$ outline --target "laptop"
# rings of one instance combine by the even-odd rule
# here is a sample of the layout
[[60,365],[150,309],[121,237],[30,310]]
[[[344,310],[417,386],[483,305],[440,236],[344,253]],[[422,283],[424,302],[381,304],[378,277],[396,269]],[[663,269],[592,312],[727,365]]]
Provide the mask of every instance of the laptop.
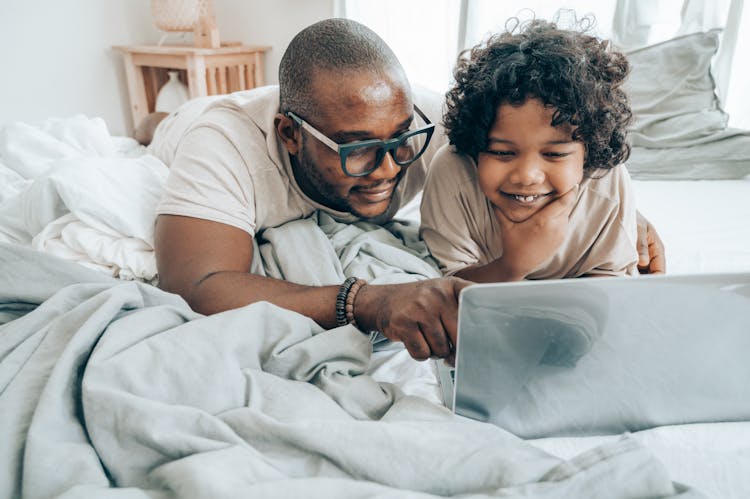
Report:
[[438,377],[446,406],[463,416],[496,424],[524,438],[612,434],[670,424],[750,420],[750,273],[728,274],[663,275],[628,278],[588,278],[471,285],[460,293],[455,369],[438,360]]

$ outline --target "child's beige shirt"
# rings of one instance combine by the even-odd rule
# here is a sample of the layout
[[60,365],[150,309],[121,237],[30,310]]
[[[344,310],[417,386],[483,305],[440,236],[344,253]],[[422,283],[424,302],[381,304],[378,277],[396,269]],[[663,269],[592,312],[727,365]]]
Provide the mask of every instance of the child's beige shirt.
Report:
[[[558,250],[549,260],[527,276],[528,280],[575,277],[587,274],[620,275],[637,273],[637,237],[635,201],[629,176],[625,167],[621,165],[609,171],[597,172],[593,175],[602,178],[584,178],[570,216],[568,235]],[[437,152],[431,164],[421,206],[421,234],[444,273],[450,275],[467,266],[486,264],[502,256],[502,235],[500,225],[489,202],[479,186],[476,163],[469,157],[456,153],[452,146],[446,145]]]

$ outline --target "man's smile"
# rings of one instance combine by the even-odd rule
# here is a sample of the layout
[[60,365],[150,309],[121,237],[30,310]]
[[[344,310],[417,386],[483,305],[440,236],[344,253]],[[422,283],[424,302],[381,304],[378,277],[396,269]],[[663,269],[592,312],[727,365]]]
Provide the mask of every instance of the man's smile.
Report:
[[396,186],[396,182],[392,180],[378,184],[374,186],[364,187],[355,187],[351,189],[355,194],[358,197],[369,203],[378,203],[390,199]]

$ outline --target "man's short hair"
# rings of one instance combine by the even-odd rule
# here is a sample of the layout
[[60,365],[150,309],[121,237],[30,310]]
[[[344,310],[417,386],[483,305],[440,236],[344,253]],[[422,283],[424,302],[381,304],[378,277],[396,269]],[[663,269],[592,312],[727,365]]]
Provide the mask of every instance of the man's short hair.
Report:
[[403,69],[395,55],[385,42],[373,31],[360,23],[346,19],[334,18],[318,22],[304,29],[293,38],[283,56],[279,66],[280,111],[284,113],[291,111],[309,119],[316,114],[316,97],[313,93],[312,85],[316,71],[334,71],[369,70],[376,72],[383,69],[394,68]]

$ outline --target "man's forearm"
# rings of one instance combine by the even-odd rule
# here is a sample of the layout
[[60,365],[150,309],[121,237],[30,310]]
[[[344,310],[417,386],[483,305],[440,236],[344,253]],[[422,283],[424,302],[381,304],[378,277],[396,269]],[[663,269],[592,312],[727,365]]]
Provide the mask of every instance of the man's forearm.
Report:
[[339,289],[338,285],[318,287],[307,286],[242,272],[225,271],[209,274],[194,285],[184,297],[195,311],[208,315],[262,301],[266,301],[309,317],[326,329],[336,327],[335,312],[335,301]]
[[502,257],[485,265],[476,265],[464,268],[453,274],[457,277],[470,281],[480,283],[518,281],[523,280],[525,276],[514,272],[502,263]]

